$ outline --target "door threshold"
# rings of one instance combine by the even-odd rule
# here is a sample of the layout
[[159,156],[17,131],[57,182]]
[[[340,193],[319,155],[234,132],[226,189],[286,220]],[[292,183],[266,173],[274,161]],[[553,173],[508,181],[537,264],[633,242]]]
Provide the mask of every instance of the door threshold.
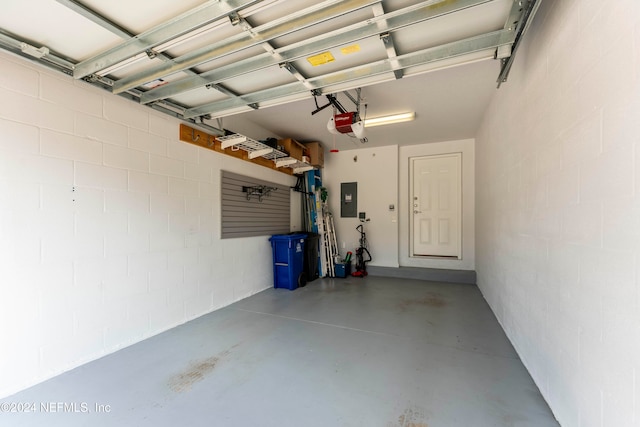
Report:
[[460,260],[463,258],[456,256],[452,256],[432,255],[413,255],[409,257],[412,258],[418,258],[422,259],[426,258],[433,259],[441,259],[456,260]]

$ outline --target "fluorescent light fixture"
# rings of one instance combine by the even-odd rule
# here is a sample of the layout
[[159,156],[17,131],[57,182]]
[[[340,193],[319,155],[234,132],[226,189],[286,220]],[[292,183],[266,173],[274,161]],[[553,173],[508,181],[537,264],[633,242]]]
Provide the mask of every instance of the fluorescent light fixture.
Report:
[[409,113],[404,113],[374,118],[369,118],[365,119],[364,127],[370,127],[398,123],[415,120],[415,112],[407,112]]

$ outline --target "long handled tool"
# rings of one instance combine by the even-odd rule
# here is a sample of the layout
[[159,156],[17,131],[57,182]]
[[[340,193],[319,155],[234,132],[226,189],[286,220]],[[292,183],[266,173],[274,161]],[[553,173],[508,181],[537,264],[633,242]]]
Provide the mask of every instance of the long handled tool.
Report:
[[327,211],[325,213],[325,222],[327,226],[327,242],[328,256],[329,260],[328,263],[329,267],[330,277],[335,277],[335,263],[338,252],[337,241],[334,222],[332,213]]
[[[356,251],[356,269],[352,275],[352,276],[357,277],[364,277],[368,274],[366,270],[366,263],[371,261],[372,257],[367,248],[368,244],[366,239],[366,235],[364,231],[363,224],[361,224],[355,228],[360,234],[360,247]],[[364,258],[366,254],[367,259]]]

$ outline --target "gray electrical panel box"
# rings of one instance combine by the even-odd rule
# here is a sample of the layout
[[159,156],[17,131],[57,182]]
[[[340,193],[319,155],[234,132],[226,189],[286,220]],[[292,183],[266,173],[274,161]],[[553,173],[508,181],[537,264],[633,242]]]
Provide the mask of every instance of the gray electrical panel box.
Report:
[[341,217],[351,217],[355,218],[358,216],[357,211],[357,182],[352,182],[348,183],[341,183]]

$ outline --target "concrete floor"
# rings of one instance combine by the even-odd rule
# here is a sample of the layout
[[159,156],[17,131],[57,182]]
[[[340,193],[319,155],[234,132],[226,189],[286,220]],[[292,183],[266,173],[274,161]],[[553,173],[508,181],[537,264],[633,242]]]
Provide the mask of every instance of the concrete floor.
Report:
[[[36,413],[0,413],[0,426],[251,426],[272,427],[295,426],[440,427],[559,426],[478,290],[475,286],[369,276],[364,279],[319,279],[296,291],[271,289],[23,391],[0,402],[36,403]],[[44,404],[61,412],[45,412],[40,404]]]

